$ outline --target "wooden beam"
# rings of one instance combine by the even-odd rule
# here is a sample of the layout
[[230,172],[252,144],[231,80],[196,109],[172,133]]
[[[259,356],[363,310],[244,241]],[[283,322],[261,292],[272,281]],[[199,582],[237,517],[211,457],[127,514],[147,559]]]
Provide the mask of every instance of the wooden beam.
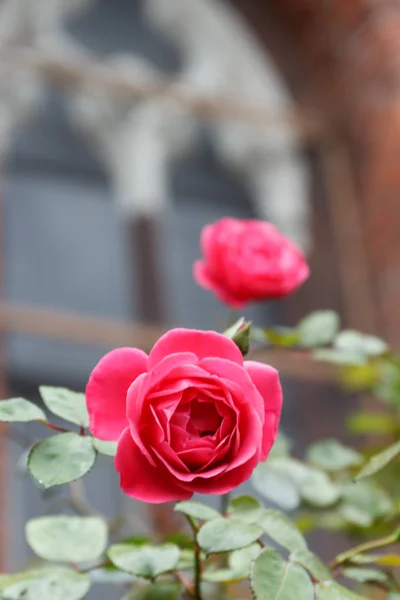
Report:
[[327,204],[329,210],[341,285],[345,321],[347,326],[373,335],[378,333],[378,321],[375,298],[367,251],[364,236],[361,208],[358,202],[353,170],[351,165],[349,153],[344,141],[335,137],[320,146],[318,153],[326,190]]
[[[11,304],[0,300],[0,335],[16,333],[48,339],[67,341],[72,343],[112,348],[130,345],[149,351],[165,330],[160,325],[136,323],[97,318],[35,307]],[[328,382],[336,382],[337,368],[325,363],[316,363],[305,353],[294,350],[258,349],[251,352],[251,359],[270,364],[278,368],[283,376],[304,381]]]
[[79,59],[56,55],[35,49],[16,46],[0,49],[0,62],[12,67],[27,69],[55,85],[69,89],[85,87],[85,91],[89,92],[92,85],[94,92],[99,87],[121,100],[144,100],[158,98],[171,100],[184,107],[186,111],[193,113],[207,120],[223,119],[244,122],[266,128],[276,127],[277,123],[286,124],[297,131],[298,135],[306,139],[319,139],[326,131],[326,120],[314,113],[298,109],[272,111],[259,103],[238,101],[235,97],[219,95],[201,95],[190,86],[181,84],[177,79],[166,77],[157,77],[151,82],[138,81],[134,76],[120,71],[113,63],[80,56]]
[[135,275],[136,291],[135,295],[137,312],[141,322],[148,323],[162,323],[164,320],[164,312],[162,282],[160,278],[161,272],[159,268],[160,262],[159,258],[160,254],[158,240],[160,239],[159,230],[161,225],[159,219],[143,216],[126,223],[129,229],[130,246],[132,249],[132,259],[131,263],[134,263],[136,268]]
[[135,346],[148,351],[163,332],[160,326],[112,320],[65,312],[61,312],[50,309],[21,305],[0,301],[0,334],[8,334],[17,333],[26,335],[87,345],[102,346],[111,348],[129,345]]

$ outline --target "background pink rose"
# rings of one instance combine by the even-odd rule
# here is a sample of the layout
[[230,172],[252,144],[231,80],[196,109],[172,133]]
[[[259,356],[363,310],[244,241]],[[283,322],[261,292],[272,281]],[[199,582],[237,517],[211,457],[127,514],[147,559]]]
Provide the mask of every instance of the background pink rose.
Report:
[[299,287],[309,277],[309,269],[302,251],[290,240],[269,223],[256,220],[241,220],[228,217],[204,227],[201,237],[201,246],[204,259],[194,262],[194,276],[199,285],[214,292],[223,302],[233,307],[241,307],[249,302],[285,296]]
[[196,492],[220,494],[230,491],[249,478],[257,463],[266,458],[277,434],[282,402],[282,393],[277,371],[269,366],[250,361],[244,362],[241,353],[233,341],[223,335],[210,331],[175,329],[161,337],[148,356],[142,351],[132,348],[117,349],[104,356],[93,370],[87,386],[86,395],[92,434],[103,440],[119,440],[115,462],[123,491],[135,498],[154,503],[188,499]]

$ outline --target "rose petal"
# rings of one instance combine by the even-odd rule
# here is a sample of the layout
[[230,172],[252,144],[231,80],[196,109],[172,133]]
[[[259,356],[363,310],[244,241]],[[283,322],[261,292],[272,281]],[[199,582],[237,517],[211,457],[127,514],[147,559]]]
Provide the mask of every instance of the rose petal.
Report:
[[264,401],[264,408],[266,415],[271,412],[275,416],[272,433],[271,430],[271,418],[265,418],[263,435],[262,454],[262,460],[264,460],[269,452],[271,439],[274,440],[277,434],[282,406],[282,391],[278,371],[271,366],[253,361],[245,361],[244,367],[247,372],[260,393]]
[[[178,480],[182,486],[184,482],[190,482],[200,475],[195,472],[190,472],[189,469],[180,458],[181,452],[177,453],[170,446],[164,442],[152,448],[153,452],[157,457],[173,475],[176,480]],[[202,473],[202,477],[207,478],[213,478],[227,470],[227,464],[217,465],[217,466]]]
[[222,358],[207,357],[200,361],[199,366],[211,374],[219,377],[221,386],[226,387],[235,402],[238,389],[240,393],[240,397],[245,396],[246,400],[258,414],[263,423],[265,412],[263,398],[248,373],[244,368]]
[[246,463],[231,471],[227,471],[218,476],[211,479],[199,478],[187,483],[182,483],[182,487],[184,487],[189,491],[208,494],[224,494],[234,489],[244,482],[248,480],[259,461],[258,457],[254,456]]
[[226,304],[231,307],[240,309],[244,307],[247,302],[230,294],[226,288],[218,282],[218,280],[212,276],[206,264],[200,260],[196,260],[193,265],[193,277],[198,284],[205,289],[213,292],[217,295],[221,302]]
[[156,343],[149,355],[149,367],[152,369],[166,356],[173,353],[192,352],[200,359],[208,356],[220,357],[241,365],[243,364],[243,358],[239,349],[233,341],[221,334],[211,331],[203,331],[179,328],[171,330],[163,335]]
[[208,447],[200,447],[196,448],[190,448],[183,450],[178,453],[179,458],[193,471],[196,471],[204,467],[204,465],[208,465],[210,461],[215,453],[215,449]]
[[[197,366],[186,363],[187,353],[179,353],[174,355],[175,365],[168,357],[159,363],[155,369],[138,377],[127,392],[127,401],[126,412],[132,437],[151,463],[153,459],[148,449],[152,443],[151,439],[142,440],[140,429],[140,423],[148,421],[151,407],[158,411],[162,410],[169,420],[180,400],[182,392],[196,383],[202,389],[208,385],[214,387],[213,381],[207,382],[206,378],[210,379],[209,375]],[[169,433],[166,429],[166,437],[169,438]],[[162,386],[159,384],[162,379]]]
[[138,447],[133,441],[128,427],[122,434],[119,440],[115,460],[116,469],[120,474],[120,485],[122,490],[128,495],[139,500],[152,503],[161,503],[169,501],[177,501],[190,499],[193,493],[182,488],[170,472],[161,463],[155,466],[151,465]]
[[212,223],[203,227],[201,231],[200,238],[200,244],[201,250],[206,262],[215,262],[215,256],[218,249],[217,239],[216,232],[216,228]]
[[279,423],[279,419],[271,412],[267,413],[266,414],[263,441],[261,450],[260,461],[262,461],[266,459],[276,439],[277,431]]
[[296,264],[296,269],[291,275],[291,281],[289,276],[285,286],[284,293],[289,293],[293,291],[299,287],[308,279],[310,274],[310,270],[308,264],[299,258],[298,264]]
[[126,407],[126,398],[128,389],[138,376],[147,370],[148,357],[143,351],[133,348],[122,348],[111,351],[100,360],[91,373],[86,389],[86,401],[89,414],[91,433],[102,440],[115,441],[127,426]]
[[171,370],[180,365],[194,366],[198,364],[198,358],[194,352],[181,351],[168,354],[155,364],[149,364],[149,368],[151,369],[153,383],[158,380],[167,376]]
[[[139,378],[133,382],[127,392],[127,418],[135,422],[139,422],[143,408],[143,400],[153,393],[151,388],[156,388],[158,397],[166,396],[166,404],[170,401],[168,397],[181,391],[190,385],[190,382],[185,382],[184,378],[184,374],[198,377],[207,375],[192,362],[198,362],[197,357],[192,353],[177,353],[167,357],[155,366],[157,367],[146,373],[145,381],[143,378]],[[172,384],[164,385],[160,388],[159,384],[162,379],[169,381],[168,377],[173,378]],[[185,371],[178,370],[181,365],[185,365]]]

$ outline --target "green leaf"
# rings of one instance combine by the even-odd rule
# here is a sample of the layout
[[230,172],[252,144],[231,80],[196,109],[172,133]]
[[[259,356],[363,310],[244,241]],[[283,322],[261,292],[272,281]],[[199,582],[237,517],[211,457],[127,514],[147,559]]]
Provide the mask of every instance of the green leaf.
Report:
[[131,575],[118,569],[112,565],[108,565],[100,568],[91,569],[89,575],[91,579],[92,583],[96,584],[117,585],[130,585],[137,582],[138,578],[133,575]]
[[324,529],[328,531],[332,531],[337,532],[347,528],[348,523],[347,522],[343,515],[340,514],[338,510],[328,510],[320,511],[315,517],[316,525],[315,523],[315,528]]
[[378,412],[369,412],[359,411],[351,414],[346,421],[346,426],[351,433],[358,434],[391,434],[397,431],[397,424],[391,415],[385,414]]
[[342,569],[343,575],[348,578],[362,583],[371,582],[385,582],[388,578],[386,573],[377,569],[367,568],[350,567]]
[[336,484],[330,481],[329,477],[324,472],[314,471],[309,473],[309,480],[301,486],[301,495],[304,501],[313,507],[323,508],[331,506],[337,502],[340,496],[340,491]]
[[100,440],[97,438],[92,438],[93,445],[96,450],[101,453],[110,456],[114,457],[116,454],[118,442],[113,442]]
[[32,476],[43,485],[47,488],[58,485],[61,485],[73,481],[85,475],[92,467],[94,463],[96,455],[90,437],[83,437],[72,432],[68,432],[49,437],[35,445],[29,453],[28,462],[28,468]]
[[65,420],[84,427],[88,427],[89,421],[85,398],[85,394],[75,392],[62,387],[58,387],[40,386],[39,390],[44,403],[51,412]]
[[202,577],[205,581],[214,582],[223,582],[232,584],[249,579],[251,564],[258,556],[262,549],[260,545],[255,543],[248,546],[230,553],[228,557],[228,567],[216,569],[214,566],[204,571]]
[[350,350],[333,348],[333,349],[328,348],[326,349],[316,349],[312,355],[315,360],[340,365],[363,365],[367,363],[367,358],[364,353],[357,352]]
[[157,546],[145,545],[135,546],[127,544],[115,544],[109,548],[108,555],[111,561],[115,566],[136,576],[151,579],[162,573],[173,570],[178,564],[180,552],[178,547],[173,544],[165,544]]
[[291,561],[299,564],[306,570],[315,578],[320,581],[323,581],[333,579],[330,570],[322,562],[317,556],[308,550],[297,550],[289,556]]
[[78,573],[70,569],[58,568],[54,568],[50,569],[46,568],[27,571],[13,575],[4,575],[0,576],[0,591],[7,600],[81,600],[87,593],[90,587],[90,579],[87,575]]
[[306,457],[310,462],[319,467],[328,471],[335,471],[345,469],[349,467],[360,465],[363,461],[362,455],[353,449],[344,446],[334,439],[327,439],[314,444],[308,449]]
[[149,537],[145,535],[135,535],[131,536],[125,537],[119,542],[124,544],[143,545],[148,545],[150,542]]
[[380,471],[385,467],[399,455],[400,451],[400,440],[394,444],[370,458],[364,466],[356,476],[355,479],[358,480],[368,477],[375,474]]
[[299,492],[304,501],[313,506],[323,508],[328,507],[336,503],[340,496],[340,490],[337,485],[332,482],[326,473],[315,468],[304,464],[297,460],[290,458],[281,458],[273,460],[273,467],[292,481],[296,485]]
[[98,559],[106,549],[108,532],[106,522],[98,517],[46,516],[27,521],[25,529],[27,542],[34,552],[42,558],[49,561],[78,563]]
[[250,568],[252,563],[258,556],[262,550],[261,546],[257,542],[243,548],[234,551],[229,554],[228,560],[228,564],[231,570],[237,574],[241,574],[245,578],[249,578]]
[[315,585],[316,595],[316,600],[365,600],[365,598],[358,595],[345,588],[334,582],[329,581]]
[[373,391],[381,401],[382,400],[391,406],[398,407],[400,400],[400,364],[398,360],[386,361],[381,360],[377,366],[379,371],[379,380]]
[[263,508],[259,501],[251,496],[245,495],[247,496],[240,496],[233,499],[229,503],[227,512],[229,516],[233,516],[235,518],[248,523],[255,523],[261,515],[263,511]]
[[193,541],[192,537],[185,533],[181,532],[175,532],[167,535],[163,538],[163,542],[169,542],[178,545],[180,548],[193,549]]
[[387,554],[382,554],[380,555],[376,555],[373,562],[377,564],[389,566],[394,567],[399,567],[400,565],[400,557],[399,555]]
[[374,564],[392,567],[400,567],[400,555],[390,554],[359,554],[351,558],[351,563],[362,565],[376,563]]
[[263,533],[262,529],[258,526],[233,519],[224,519],[220,518],[209,522],[202,526],[198,533],[197,538],[200,547],[208,554],[225,552],[245,547],[257,540]]
[[340,513],[350,523],[363,527],[370,527],[376,519],[388,516],[394,511],[394,506],[392,501],[388,495],[372,481],[360,481],[356,483],[348,483],[342,485],[342,497],[343,501],[340,509]]
[[251,576],[251,585],[255,600],[314,600],[314,589],[308,574],[300,567],[291,563],[286,562],[277,551],[268,549],[260,553],[258,557],[253,564]]
[[340,324],[339,316],[334,311],[328,310],[320,310],[312,313],[301,320],[297,328],[300,336],[300,344],[304,347],[313,347],[324,346],[331,343],[337,334]]
[[347,365],[342,368],[340,375],[340,381],[345,390],[351,392],[363,390],[372,390],[377,384],[379,380],[379,365],[375,363],[369,362],[368,363],[355,365]]
[[291,440],[285,435],[279,431],[277,437],[269,453],[268,458],[268,462],[276,458],[288,457],[292,446]]
[[122,600],[178,600],[181,593],[181,585],[165,582],[158,582],[138,587],[128,594],[124,596]]
[[180,555],[179,560],[177,566],[178,569],[183,570],[188,570],[188,569],[192,570],[194,566],[194,554],[193,549],[189,549],[185,548],[184,549],[180,549]]
[[384,355],[388,350],[388,345],[384,341],[377,337],[363,334],[353,330],[344,330],[338,334],[335,340],[335,345],[336,349],[341,350],[348,351],[369,357],[374,357]]
[[24,422],[40,420],[47,421],[46,416],[40,408],[34,404],[22,398],[14,398],[0,401],[0,421],[5,422]]
[[234,571],[228,568],[224,568],[216,569],[212,567],[205,570],[202,574],[202,580],[212,583],[219,583],[234,584],[244,580],[248,577],[248,574],[245,576],[241,574],[238,574]]
[[174,510],[203,521],[209,521],[221,517],[220,513],[214,509],[202,503],[194,501],[184,501],[176,503]]
[[[298,331],[296,329],[284,327],[277,327],[273,329],[267,329],[261,330],[264,339],[262,341],[266,341],[271,345],[281,347],[290,347],[297,346],[300,340],[300,336]],[[257,336],[258,339],[262,336]]]
[[259,464],[254,471],[251,478],[251,482],[255,490],[262,496],[285,510],[295,510],[300,504],[301,499],[298,487],[288,475],[280,471],[278,467],[274,467],[275,459]]
[[303,536],[292,522],[284,515],[280,512],[270,509],[265,509],[262,514],[257,523],[264,531],[268,536],[280,545],[290,551],[302,550],[307,549],[307,544]]

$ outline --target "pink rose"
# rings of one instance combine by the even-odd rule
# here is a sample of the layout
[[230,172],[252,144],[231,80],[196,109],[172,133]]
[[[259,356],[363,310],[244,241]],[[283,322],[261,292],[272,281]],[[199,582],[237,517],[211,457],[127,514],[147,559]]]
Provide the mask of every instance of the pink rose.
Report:
[[241,307],[249,302],[281,297],[295,291],[309,276],[309,269],[302,251],[291,241],[269,223],[256,220],[243,220],[227,217],[204,227],[201,237],[201,246],[204,259],[194,262],[194,277],[199,285],[214,292],[223,302],[233,307]]
[[119,440],[115,462],[123,491],[134,498],[153,503],[188,499],[196,492],[218,494],[228,492],[249,478],[256,465],[266,458],[277,434],[282,402],[282,394],[277,371],[269,366],[250,361],[244,362],[241,353],[233,341],[221,334],[211,331],[175,329],[168,332],[159,339],[148,356],[143,351],[133,348],[123,348],[112,351],[103,357],[92,372],[86,390],[91,433],[102,440]]

